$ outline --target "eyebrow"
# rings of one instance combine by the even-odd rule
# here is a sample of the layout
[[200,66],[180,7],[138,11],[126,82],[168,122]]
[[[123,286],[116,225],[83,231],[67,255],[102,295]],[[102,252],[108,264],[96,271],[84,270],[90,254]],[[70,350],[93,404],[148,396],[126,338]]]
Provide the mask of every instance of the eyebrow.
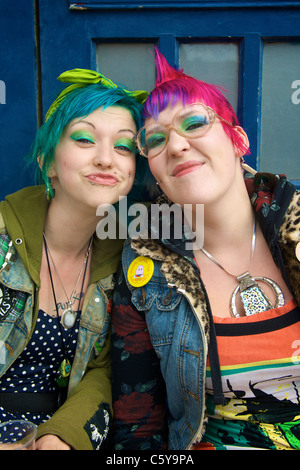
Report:
[[[181,114],[180,113],[180,118],[183,118],[184,119],[193,115],[196,115],[192,113],[194,112],[189,110],[185,112]],[[200,112],[199,113],[200,115]]]
[[116,133],[128,132],[132,133],[135,137],[136,133],[131,129],[127,129],[126,127],[126,129],[122,129],[118,130],[118,132]]
[[[78,121],[77,121],[70,126],[71,127],[75,126],[76,124],[80,124],[82,123],[87,124],[91,126],[96,130],[96,126],[92,123],[88,121],[84,120],[80,120]],[[117,133],[128,132],[132,133],[135,137],[136,133],[131,129],[127,129],[121,129],[117,131]]]
[[87,124],[91,126],[95,129],[96,129],[95,125],[92,123],[88,121],[84,120],[80,120],[75,122],[69,127],[72,127],[76,125],[76,124],[80,124],[82,123]]
[[163,127],[167,127],[167,125],[162,124],[158,122],[153,125],[153,127],[149,127],[152,125],[148,126],[145,126],[145,131],[150,134],[154,133],[158,130],[159,130]]

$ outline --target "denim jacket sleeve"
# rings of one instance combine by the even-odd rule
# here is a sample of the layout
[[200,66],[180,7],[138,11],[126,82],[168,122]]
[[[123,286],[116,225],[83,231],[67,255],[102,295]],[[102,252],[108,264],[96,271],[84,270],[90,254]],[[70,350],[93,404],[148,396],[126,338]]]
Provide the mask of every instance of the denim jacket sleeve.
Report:
[[115,286],[112,316],[112,348],[111,352],[112,370],[112,386],[114,415],[113,432],[113,444],[115,450],[149,450],[154,449],[161,450],[167,448],[166,423],[166,399],[164,382],[161,375],[159,360],[152,346],[145,319],[145,313],[137,309],[131,301],[131,293],[126,284],[123,272],[121,267],[118,274],[117,282]]

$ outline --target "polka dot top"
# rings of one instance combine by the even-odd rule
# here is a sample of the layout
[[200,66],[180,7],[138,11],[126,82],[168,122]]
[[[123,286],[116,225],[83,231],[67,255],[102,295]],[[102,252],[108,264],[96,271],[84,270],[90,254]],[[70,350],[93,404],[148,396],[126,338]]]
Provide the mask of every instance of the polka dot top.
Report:
[[[35,392],[37,393],[50,392],[57,390],[56,380],[61,362],[65,357],[64,349],[71,364],[75,355],[79,325],[80,315],[77,315],[76,323],[72,330],[60,327],[56,318],[52,318],[40,309],[38,316],[36,325],[30,341],[24,350],[0,380],[0,400],[1,400],[1,392]],[[33,414],[28,412],[24,414],[18,413],[11,414],[1,407],[1,401],[0,403],[0,423],[12,419],[28,419],[38,425],[52,417],[46,413]],[[63,336],[65,348],[62,343],[61,332]]]

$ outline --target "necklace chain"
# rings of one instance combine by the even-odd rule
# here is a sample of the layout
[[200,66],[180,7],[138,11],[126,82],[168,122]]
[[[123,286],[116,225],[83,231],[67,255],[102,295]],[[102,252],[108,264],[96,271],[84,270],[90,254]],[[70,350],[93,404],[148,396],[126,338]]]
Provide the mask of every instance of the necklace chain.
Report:
[[[91,237],[89,243],[88,248],[83,265],[76,283],[75,287],[71,293],[71,298],[68,297],[66,291],[58,273],[57,269],[54,262],[48,247],[46,238],[44,233],[44,244],[50,278],[57,317],[66,329],[73,328],[77,316],[76,311],[73,310],[71,301],[73,294],[80,279],[84,268],[84,272],[83,279],[81,289],[78,301],[78,305],[77,310],[80,311],[80,305],[82,298],[82,294],[83,290],[89,255],[93,237]],[[58,310],[58,305],[56,299],[54,284],[50,264],[48,251],[50,255],[55,269],[67,299],[67,307],[62,314],[60,318]]]
[[[78,311],[80,310],[80,306],[83,291],[89,256],[93,238],[91,236],[89,243],[84,262],[75,286],[71,294],[71,298],[68,299],[65,289],[59,275],[47,244],[45,235],[43,232],[44,244],[48,267],[51,283],[53,296],[56,310],[57,318],[61,336],[62,346],[64,353],[64,358],[59,367],[58,374],[56,381],[59,387],[64,388],[68,386],[69,378],[71,371],[71,364],[67,357],[67,349],[76,321],[76,314],[71,307],[71,299],[74,291],[75,291],[84,269],[82,284],[78,304]],[[53,280],[48,253],[49,252],[54,267],[68,301],[69,308],[66,309],[63,313],[60,322]],[[68,338],[68,342],[65,342],[61,326],[68,328],[72,328]]]
[[[256,220],[254,216],[253,230],[252,237],[251,249],[250,262],[250,267],[249,272],[250,272],[252,268],[254,255],[256,240]],[[204,254],[220,268],[226,273],[231,276],[237,278],[238,276],[227,271],[209,252],[202,247],[201,250]]]
[[[54,268],[65,295],[67,300],[67,305],[68,305],[70,309],[72,304],[71,302],[72,298],[76,291],[77,286],[79,282],[88,259],[91,247],[92,238],[90,239],[86,253],[85,258],[78,277],[74,288],[71,293],[69,298],[68,296],[55,264],[54,261],[53,257],[49,248],[48,242],[45,234],[43,231],[43,235],[45,243],[46,253],[48,252],[52,262]],[[79,301],[80,303],[80,298]]]

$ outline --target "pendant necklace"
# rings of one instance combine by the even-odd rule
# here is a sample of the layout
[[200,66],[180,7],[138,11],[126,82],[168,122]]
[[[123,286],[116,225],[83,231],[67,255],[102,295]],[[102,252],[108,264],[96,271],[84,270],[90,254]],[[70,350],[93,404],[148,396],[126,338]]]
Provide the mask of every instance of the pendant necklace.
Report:
[[[284,305],[284,296],[282,291],[278,284],[270,278],[264,277],[252,277],[249,272],[246,272],[237,276],[229,272],[208,252],[202,247],[201,251],[212,261],[226,273],[232,277],[236,278],[239,284],[235,289],[232,294],[230,302],[230,313],[232,317],[239,318],[243,316],[248,316],[270,309],[280,307]],[[275,305],[273,306],[261,287],[258,285],[257,281],[264,282],[270,286],[275,294],[276,298]],[[250,271],[252,266],[256,240],[256,221],[254,217],[254,223],[252,239]],[[236,307],[236,297],[239,291],[245,314],[245,315],[239,314]]]
[[[56,267],[52,256],[48,246],[45,234],[43,232],[45,250],[47,259],[48,267],[49,272],[52,285],[53,292],[54,292],[54,288],[48,255],[49,254],[58,278],[65,294],[67,301],[67,308],[63,312],[60,318],[60,320],[64,328],[67,329],[72,328],[74,325],[76,320],[77,314],[72,307],[72,299],[75,293],[76,293],[76,289],[82,275],[84,268],[86,273],[87,263],[91,247],[92,237],[91,237],[83,264],[81,270],[77,279],[75,286],[69,298],[67,294]],[[79,299],[79,303],[80,305],[81,299],[81,293]],[[55,303],[56,309],[57,307],[56,301]],[[78,311],[79,309],[79,304],[78,306]],[[85,272],[84,277],[85,279]]]
[[[72,297],[75,292],[78,283],[84,270],[83,278],[81,288],[78,304],[78,312],[80,311],[80,307],[84,285],[90,251],[93,237],[91,237],[89,243],[84,262],[82,267],[74,289],[69,299],[62,282],[59,276],[47,244],[45,235],[43,232],[45,250],[47,261],[48,269],[50,277],[53,295],[58,323],[60,331],[62,346],[64,354],[64,358],[60,365],[58,372],[58,376],[56,380],[58,386],[64,388],[68,386],[69,378],[71,371],[71,365],[69,360],[67,357],[67,351],[68,341],[66,345],[65,343],[62,330],[62,326],[66,329],[71,329],[69,336],[70,341],[77,316],[77,312],[73,310],[71,301]],[[63,313],[61,317],[59,315],[54,286],[48,253],[49,253],[54,267],[67,299],[68,308]]]

